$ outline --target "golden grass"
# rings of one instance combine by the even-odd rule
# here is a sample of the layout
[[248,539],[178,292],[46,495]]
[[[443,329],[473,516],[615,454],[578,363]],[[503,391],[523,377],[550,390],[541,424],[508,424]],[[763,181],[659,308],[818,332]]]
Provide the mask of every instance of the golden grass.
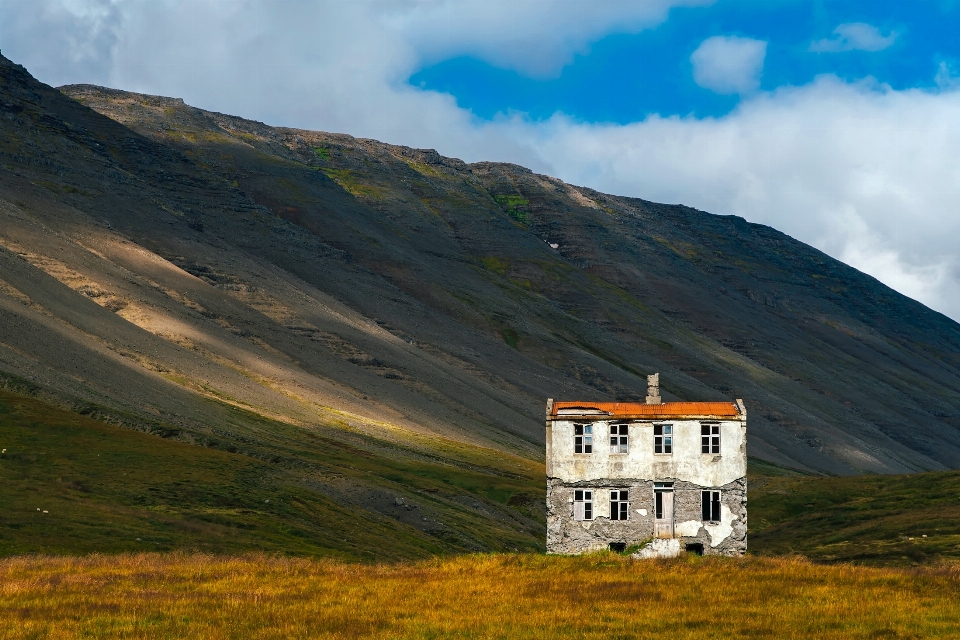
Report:
[[448,638],[927,638],[960,636],[960,565],[914,570],[816,565],[800,559],[683,559],[672,561],[636,561],[608,554],[570,558],[529,554],[464,556],[413,563],[374,566],[267,556],[223,557],[194,554],[143,554],[63,558],[19,557],[0,561],[0,638]]

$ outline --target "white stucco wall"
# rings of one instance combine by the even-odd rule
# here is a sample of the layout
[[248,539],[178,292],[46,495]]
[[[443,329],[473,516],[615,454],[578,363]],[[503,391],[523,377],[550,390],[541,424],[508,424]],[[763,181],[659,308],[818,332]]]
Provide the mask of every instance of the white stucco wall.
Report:
[[583,424],[584,420],[553,420],[547,431],[548,476],[567,482],[575,482],[607,479],[630,478],[654,480],[669,479],[692,482],[704,487],[720,487],[746,475],[746,422],[739,420],[720,421],[721,446],[719,454],[701,454],[701,420],[656,421],[657,424],[673,424],[673,454],[654,454],[654,422],[629,422],[629,450],[627,454],[610,454],[608,425],[624,421],[600,420],[594,422],[594,449],[592,454],[574,454],[574,423]]

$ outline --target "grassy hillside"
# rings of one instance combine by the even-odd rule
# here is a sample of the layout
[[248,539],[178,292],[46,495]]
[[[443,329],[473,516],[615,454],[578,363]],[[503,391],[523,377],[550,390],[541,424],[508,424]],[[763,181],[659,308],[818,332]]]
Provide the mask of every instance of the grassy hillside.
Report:
[[749,546],[751,553],[765,555],[800,554],[819,561],[851,561],[865,564],[906,565],[932,562],[940,558],[960,558],[960,471],[891,476],[815,477],[798,474],[788,474],[760,463],[752,463],[749,479]]
[[187,549],[221,553],[264,551],[365,560],[401,559],[475,550],[542,550],[543,509],[542,466],[451,443],[433,442],[435,463],[424,451],[400,450],[394,445],[356,438],[354,445],[301,429],[298,435],[287,424],[266,424],[273,446],[239,452],[242,442],[219,441],[200,447],[114,426],[55,408],[39,400],[0,391],[0,494],[0,556],[28,553],[76,553]]
[[236,558],[210,556],[144,554],[115,557],[7,559],[0,562],[0,638],[152,638],[165,637],[244,638],[624,638],[820,638],[824,639],[955,638],[960,625],[960,571],[958,567],[916,571],[843,566],[819,566],[798,560],[752,559],[684,559],[676,561],[635,561],[606,554],[573,558],[527,555],[474,556],[392,565],[346,565],[334,562],[257,556]]

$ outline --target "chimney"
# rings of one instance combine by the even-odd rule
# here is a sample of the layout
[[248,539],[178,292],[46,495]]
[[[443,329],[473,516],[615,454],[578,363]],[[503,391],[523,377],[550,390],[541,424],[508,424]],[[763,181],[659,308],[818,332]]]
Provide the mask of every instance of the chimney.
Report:
[[655,373],[647,376],[647,381],[648,387],[647,391],[646,404],[650,404],[657,405],[661,404],[661,401],[659,389],[659,373]]

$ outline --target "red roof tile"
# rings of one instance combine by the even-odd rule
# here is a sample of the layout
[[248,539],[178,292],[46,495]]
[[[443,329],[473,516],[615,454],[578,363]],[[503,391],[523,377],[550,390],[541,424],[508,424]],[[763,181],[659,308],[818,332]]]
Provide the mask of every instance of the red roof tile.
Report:
[[683,416],[726,417],[734,418],[740,415],[736,404],[731,402],[668,402],[657,405],[653,404],[637,403],[600,402],[596,403],[588,402],[558,401],[553,404],[552,416],[557,416],[559,411],[564,410],[583,409],[585,414],[591,414],[598,411],[616,418],[665,418]]

